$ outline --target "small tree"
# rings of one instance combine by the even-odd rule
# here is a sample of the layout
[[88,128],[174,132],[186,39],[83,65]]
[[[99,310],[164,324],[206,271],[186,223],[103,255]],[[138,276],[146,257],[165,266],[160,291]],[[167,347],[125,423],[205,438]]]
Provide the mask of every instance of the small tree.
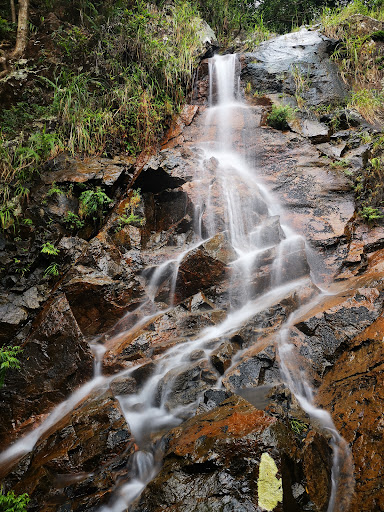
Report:
[[16,40],[15,48],[11,54],[11,58],[15,59],[20,58],[23,54],[25,50],[27,44],[28,36],[28,28],[29,0],[19,0],[18,20],[18,24]]

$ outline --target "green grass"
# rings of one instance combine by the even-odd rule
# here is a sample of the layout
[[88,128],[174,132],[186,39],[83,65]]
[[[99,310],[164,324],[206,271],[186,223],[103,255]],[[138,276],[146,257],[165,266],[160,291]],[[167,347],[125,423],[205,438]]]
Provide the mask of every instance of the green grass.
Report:
[[382,82],[384,78],[383,53],[381,47],[376,44],[380,38],[380,34],[376,32],[364,34],[358,31],[359,27],[351,16],[358,14],[371,17],[384,22],[384,10],[382,2],[363,2],[359,0],[355,0],[346,6],[335,9],[325,8],[321,16],[321,23],[325,34],[340,41],[332,57],[338,66],[344,81],[352,88],[353,92],[349,105],[363,115],[367,121],[372,122],[382,119],[384,110],[383,101]]

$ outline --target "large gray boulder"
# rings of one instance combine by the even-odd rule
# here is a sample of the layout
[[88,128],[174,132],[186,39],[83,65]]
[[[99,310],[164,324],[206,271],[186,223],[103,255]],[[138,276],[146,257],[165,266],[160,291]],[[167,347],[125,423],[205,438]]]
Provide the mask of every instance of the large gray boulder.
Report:
[[285,93],[293,95],[298,94],[310,104],[315,105],[337,102],[346,96],[346,90],[338,74],[336,66],[330,61],[329,57],[335,42],[316,31],[310,31],[303,27],[300,31],[280,36],[263,43],[254,52],[245,54],[244,59],[245,66],[242,72],[242,79],[259,91],[273,93]]

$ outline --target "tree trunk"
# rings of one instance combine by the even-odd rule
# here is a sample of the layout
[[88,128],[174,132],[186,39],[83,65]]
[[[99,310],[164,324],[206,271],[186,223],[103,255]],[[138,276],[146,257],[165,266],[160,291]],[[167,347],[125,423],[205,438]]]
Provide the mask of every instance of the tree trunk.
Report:
[[14,0],[10,0],[11,13],[12,19],[12,23],[16,23],[16,18],[15,5]]
[[27,44],[28,30],[28,16],[29,0],[19,0],[18,25],[17,33],[16,42],[15,48],[11,55],[12,58],[18,58],[22,56],[25,50]]

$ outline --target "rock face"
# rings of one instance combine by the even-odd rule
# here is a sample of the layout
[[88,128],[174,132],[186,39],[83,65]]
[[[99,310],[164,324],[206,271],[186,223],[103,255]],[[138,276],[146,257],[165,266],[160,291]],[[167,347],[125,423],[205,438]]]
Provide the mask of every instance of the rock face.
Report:
[[[330,489],[329,474],[330,454],[326,438],[307,428],[303,436],[297,435],[280,419],[257,409],[244,399],[234,395],[209,412],[197,415],[166,435],[166,449],[163,467],[158,476],[150,483],[137,504],[132,507],[132,511],[153,512],[165,509],[175,511],[235,510],[239,511],[276,510],[326,510]],[[312,474],[316,466],[317,480]]]
[[[149,454],[164,445],[164,467],[129,509],[136,512],[179,511],[327,511],[331,493],[332,452],[328,433],[311,421],[282,382],[289,372],[302,375],[318,390],[317,404],[331,413],[337,428],[352,448],[356,486],[350,508],[347,502],[350,494],[353,464],[343,467],[340,489],[348,488],[344,502],[337,496],[337,512],[384,510],[382,480],[382,367],[384,227],[380,225],[371,229],[356,219],[353,187],[347,175],[330,164],[347,157],[354,172],[369,158],[370,145],[362,145],[356,130],[359,119],[334,134],[325,115],[319,122],[302,113],[290,124],[291,131],[281,132],[264,125],[268,110],[282,91],[317,105],[342,99],[345,92],[327,56],[333,43],[315,31],[304,30],[263,43],[255,53],[241,56],[242,80],[255,89],[273,93],[232,114],[231,136],[240,160],[210,154],[206,149],[223,129],[224,120],[204,107],[207,102],[207,60],[201,66],[195,92],[197,105],[186,105],[165,135],[160,152],[136,162],[98,158],[82,164],[67,157],[53,161],[42,180],[48,186],[54,182],[103,184],[115,199],[103,223],[70,232],[59,225],[56,242],[65,263],[65,272],[54,284],[40,283],[43,271],[39,266],[27,286],[13,274],[6,279],[8,295],[0,298],[0,342],[22,344],[21,372],[9,372],[1,394],[2,420],[0,430],[3,448],[45,418],[48,412],[94,375],[94,361],[87,341],[91,341],[104,376],[101,387],[42,435],[31,453],[1,469],[6,489],[31,493],[31,510],[94,511],[131,479],[139,486],[146,481],[133,461],[133,453]],[[62,195],[45,208],[57,219],[63,216],[78,200]],[[142,190],[134,221],[121,222],[131,209],[132,188]],[[317,287],[337,279],[332,295],[321,295]],[[9,265],[14,257],[5,252],[6,243],[0,235],[0,257]],[[237,243],[245,232],[254,251],[248,254]],[[246,207],[247,216],[227,205],[232,198]],[[142,434],[135,421],[144,410],[148,412]],[[284,360],[283,343],[289,344],[293,358]],[[237,223],[234,234],[227,226]],[[344,111],[343,124],[351,117]],[[300,99],[288,98],[293,106]]]
[[245,66],[242,72],[242,78],[245,82],[249,81],[256,90],[265,92],[295,94],[300,93],[305,100],[314,105],[334,103],[345,97],[346,92],[341,80],[338,75],[337,68],[328,58],[334,46],[334,42],[322,35],[317,31],[312,31],[302,28],[300,31],[284,35],[263,43],[259,47],[256,51],[245,55]]
[[56,425],[53,430],[40,440],[32,452],[20,460],[18,464],[3,482],[7,488],[12,487],[18,495],[27,491],[31,498],[28,509],[49,511],[57,509],[78,511],[98,505],[108,498],[117,479],[126,476],[126,462],[134,450],[130,432],[116,400],[109,393],[99,396],[92,396]]
[[36,326],[31,332],[24,344],[20,359],[21,371],[8,374],[4,387],[1,392],[2,419],[1,424],[1,445],[4,449],[15,436],[19,436],[27,429],[54,405],[67,398],[70,393],[92,376],[93,370],[93,358],[88,345],[85,341],[72,313],[67,300],[64,294],[60,294],[48,303],[35,321]]

